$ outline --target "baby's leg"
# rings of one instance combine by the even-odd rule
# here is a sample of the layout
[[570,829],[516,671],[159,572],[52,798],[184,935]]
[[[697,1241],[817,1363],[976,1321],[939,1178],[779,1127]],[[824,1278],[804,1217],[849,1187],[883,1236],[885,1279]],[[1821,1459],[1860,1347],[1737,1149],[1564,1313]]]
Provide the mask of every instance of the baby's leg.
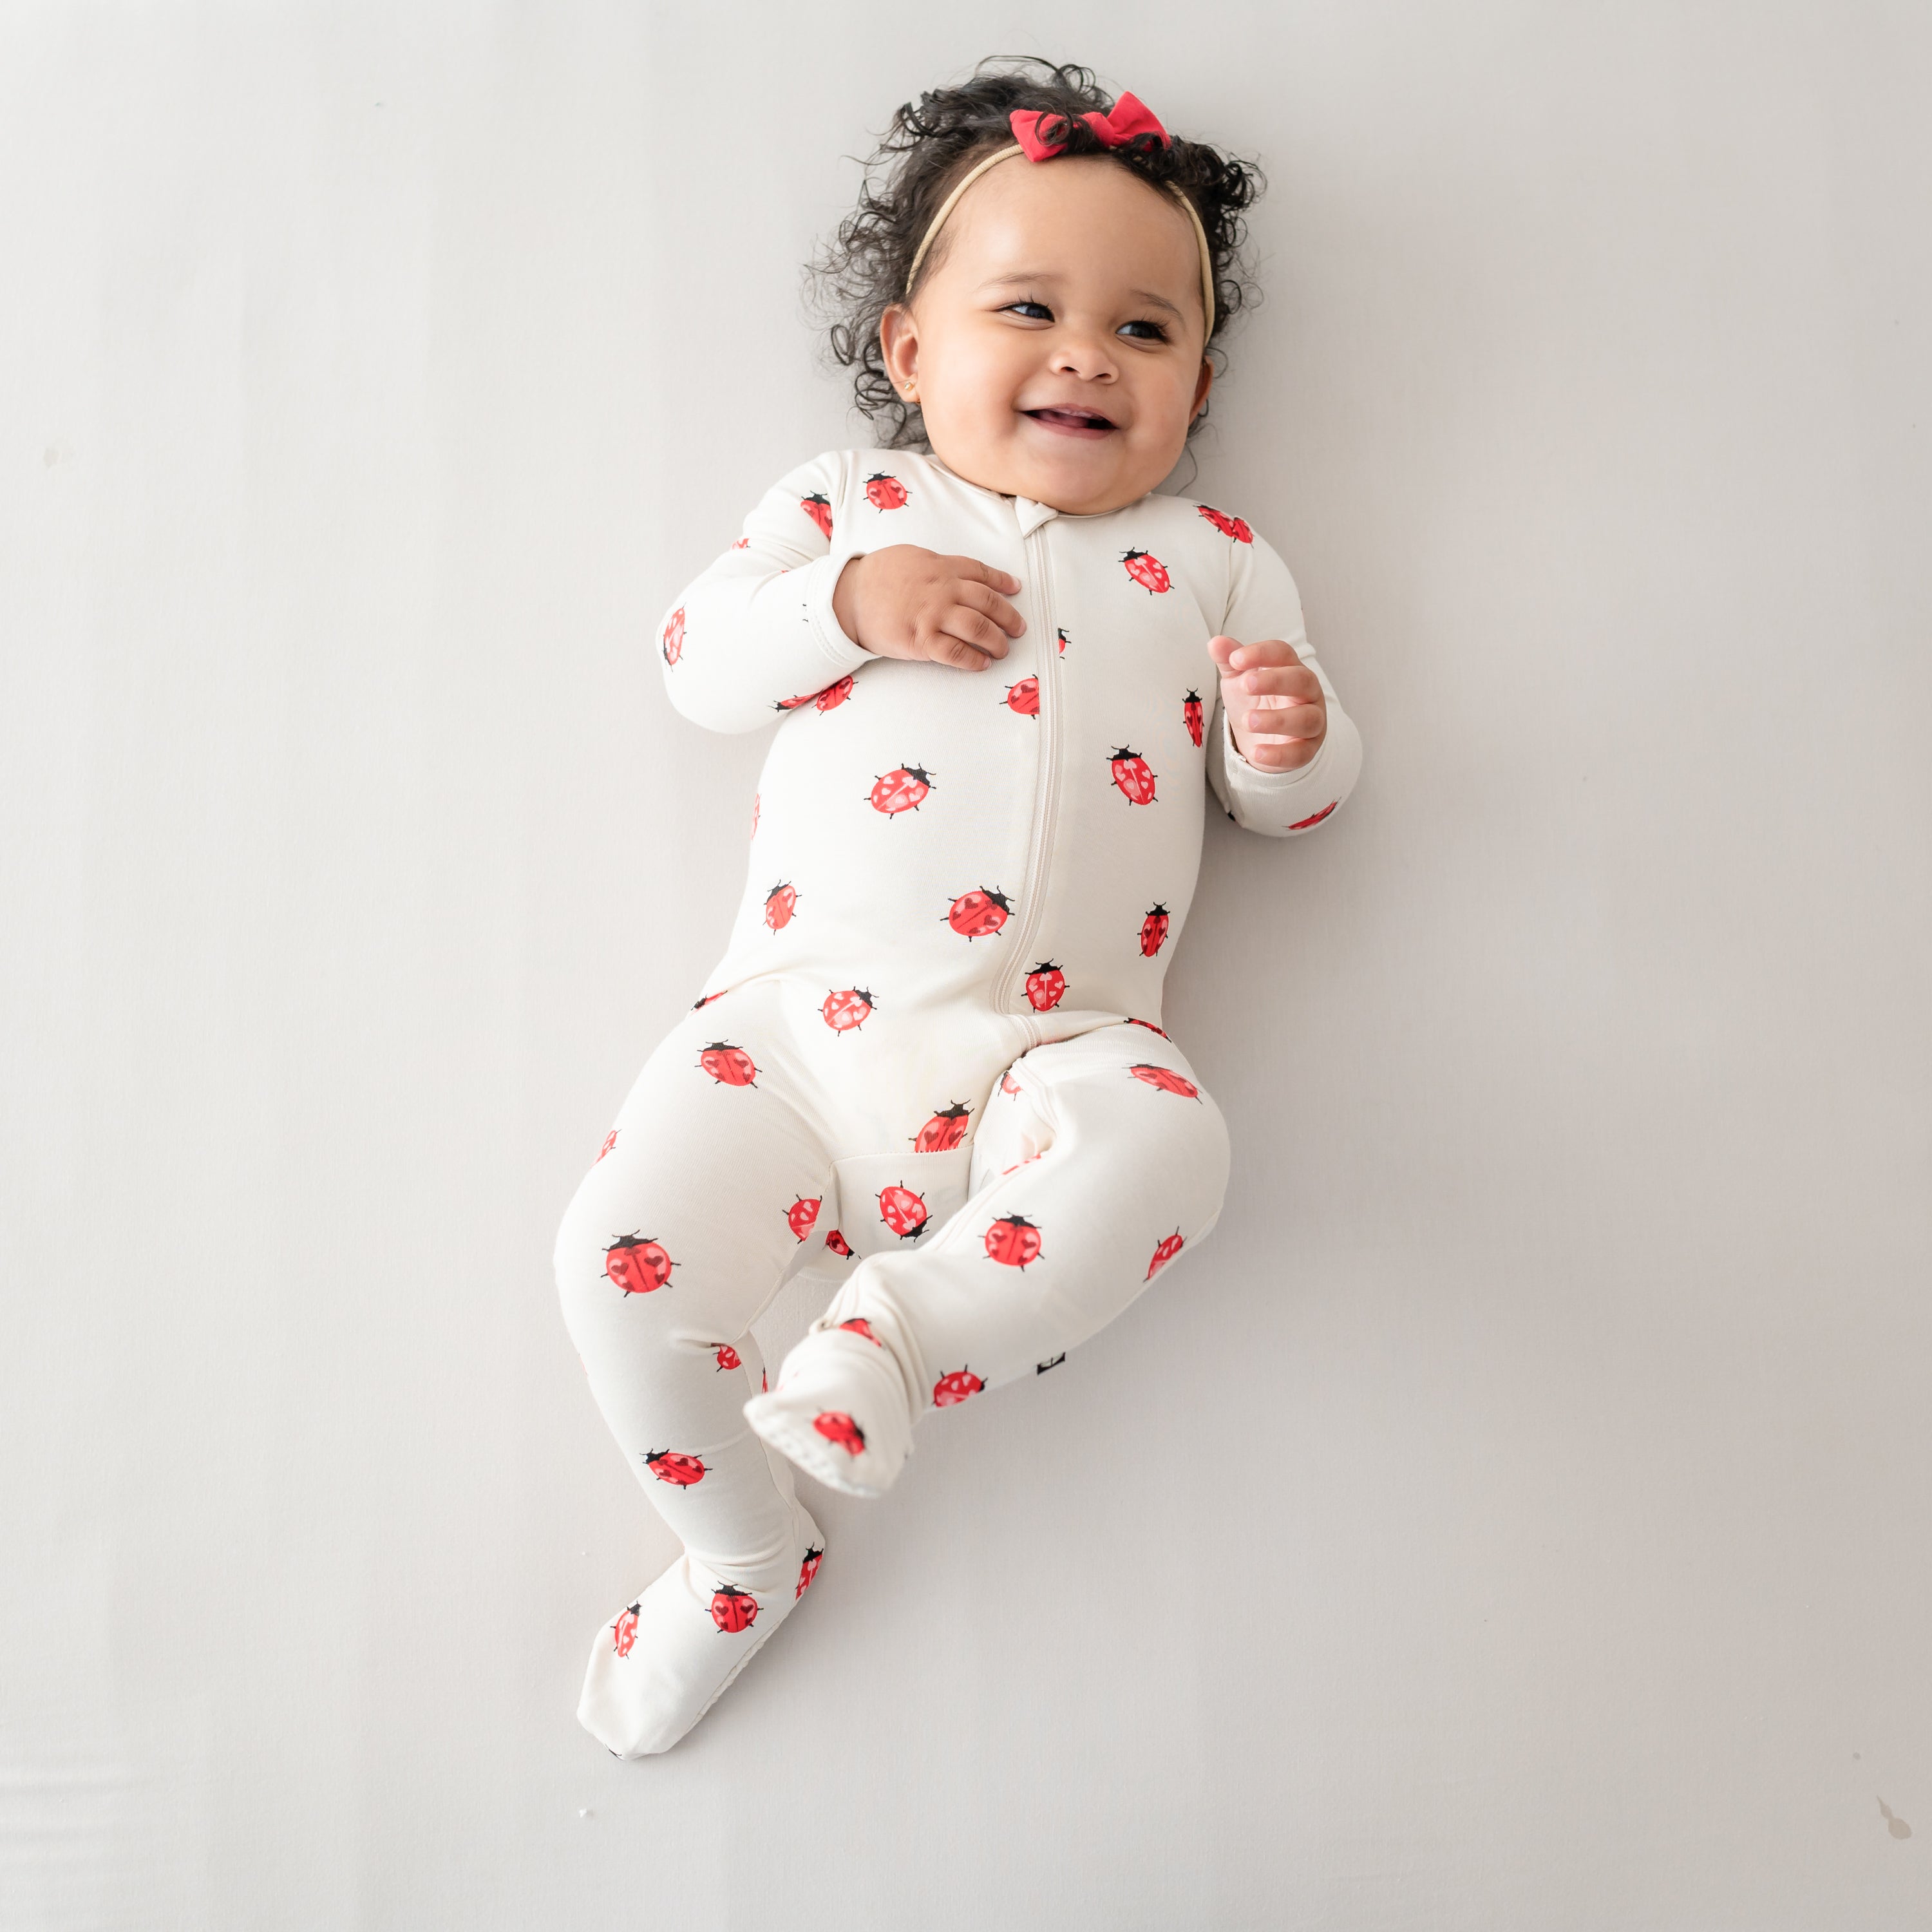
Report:
[[823,1147],[778,1088],[756,1040],[711,1013],[680,1026],[652,1056],[566,1214],[556,1242],[556,1273],[566,1320],[599,1407],[647,1496],[687,1546],[685,1556],[602,1629],[594,1645],[579,1717],[620,1756],[665,1750],[688,1729],[802,1594],[823,1545],[794,1493],[790,1470],[747,1428],[742,1408],[763,1378],[748,1328],[812,1231],[830,1167]]
[[1228,1142],[1222,1118],[1172,1042],[1150,1029],[1128,1022],[1036,1048],[1019,1060],[994,1089],[977,1132],[968,1202],[920,1250],[868,1258],[783,1365],[775,1390],[747,1406],[754,1428],[802,1467],[836,1486],[864,1495],[880,1493],[911,1451],[911,1422],[927,1408],[956,1405],[988,1387],[1043,1372],[1125,1309],[1165,1267],[1209,1232],[1220,1210],[1228,1169]]

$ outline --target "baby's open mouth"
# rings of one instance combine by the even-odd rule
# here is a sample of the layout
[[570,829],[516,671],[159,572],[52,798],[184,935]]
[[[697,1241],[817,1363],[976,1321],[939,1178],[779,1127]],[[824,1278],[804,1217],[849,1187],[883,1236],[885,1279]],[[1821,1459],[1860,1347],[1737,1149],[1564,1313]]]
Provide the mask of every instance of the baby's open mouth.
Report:
[[1092,436],[1110,433],[1116,426],[1110,418],[1098,412],[1070,407],[1052,407],[1022,411],[1032,419],[1061,433]]

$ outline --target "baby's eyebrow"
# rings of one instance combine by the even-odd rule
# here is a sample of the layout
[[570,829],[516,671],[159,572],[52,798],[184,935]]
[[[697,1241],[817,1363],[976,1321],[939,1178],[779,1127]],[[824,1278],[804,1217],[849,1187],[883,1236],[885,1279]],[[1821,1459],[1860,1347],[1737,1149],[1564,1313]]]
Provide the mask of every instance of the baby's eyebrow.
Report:
[[[1010,272],[989,278],[980,285],[976,293],[1020,284],[1054,284],[1064,278],[1052,271],[1028,269]],[[1134,289],[1127,292],[1134,299],[1163,309],[1178,319],[1183,319],[1183,311],[1169,299],[1151,290]]]

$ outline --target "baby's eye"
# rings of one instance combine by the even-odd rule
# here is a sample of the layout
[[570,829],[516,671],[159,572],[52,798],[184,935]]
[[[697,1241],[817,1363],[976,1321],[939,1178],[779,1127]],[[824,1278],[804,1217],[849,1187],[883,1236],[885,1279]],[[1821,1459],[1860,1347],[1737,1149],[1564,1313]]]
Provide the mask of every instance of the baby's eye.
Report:
[[1040,319],[1052,320],[1052,311],[1044,304],[1029,300],[1023,300],[1006,305],[1010,309],[1030,308],[1042,311]]
[[1144,320],[1138,320],[1122,326],[1126,328],[1144,328],[1152,332],[1150,335],[1139,339],[1165,341],[1168,339],[1166,330],[1160,324]]

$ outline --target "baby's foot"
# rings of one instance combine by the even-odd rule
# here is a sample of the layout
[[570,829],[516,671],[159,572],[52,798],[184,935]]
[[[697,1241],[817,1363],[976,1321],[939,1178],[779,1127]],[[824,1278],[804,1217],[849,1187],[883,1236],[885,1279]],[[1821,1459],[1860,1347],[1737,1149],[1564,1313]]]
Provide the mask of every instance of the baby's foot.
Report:
[[793,1609],[815,1575],[824,1546],[816,1526],[802,1505],[795,1504],[797,1571],[795,1582],[757,1592],[730,1584],[687,1552],[604,1628],[594,1642],[578,1710],[580,1722],[616,1756],[628,1759],[667,1750],[692,1729]]
[[912,1421],[898,1366],[863,1322],[810,1331],[787,1355],[773,1388],[746,1403],[744,1412],[754,1432],[797,1466],[832,1488],[858,1496],[878,1497],[890,1487],[912,1452]]

